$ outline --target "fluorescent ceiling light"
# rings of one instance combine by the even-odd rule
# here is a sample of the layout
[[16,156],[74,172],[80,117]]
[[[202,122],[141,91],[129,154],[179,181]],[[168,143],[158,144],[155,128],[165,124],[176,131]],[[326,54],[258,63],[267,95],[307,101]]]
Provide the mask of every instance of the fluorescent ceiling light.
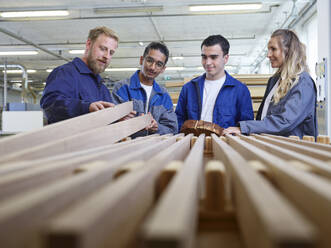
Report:
[[102,8],[95,8],[94,11],[97,14],[119,13],[128,13],[147,12],[158,12],[163,10],[163,6],[138,6],[134,7],[120,7]]
[[[20,74],[24,72],[21,70],[7,70],[7,74]],[[27,73],[36,73],[36,70],[29,69],[28,71],[27,69]],[[4,74],[4,71],[3,72]]]
[[50,71],[51,73],[53,69],[46,69],[46,72],[50,73]]
[[38,51],[2,51],[1,53],[0,51],[0,56],[18,55],[37,55],[38,53]]
[[238,11],[257,10],[263,7],[261,3],[248,3],[246,4],[230,4],[210,5],[195,5],[189,6],[189,10],[192,11],[196,12],[209,11]]
[[181,56],[176,56],[178,57],[172,57],[172,59],[177,60],[183,60],[185,58]]
[[49,10],[47,11],[27,11],[9,12],[4,12],[0,13],[0,16],[4,18],[18,18],[37,17],[48,17],[63,16],[67,16],[69,15],[69,11],[65,10]]
[[84,54],[85,50],[69,50],[69,53],[72,54]]
[[127,71],[135,71],[139,69],[137,68],[108,68],[104,71],[111,72]]
[[[22,83],[22,80],[12,80],[9,82],[14,83]],[[28,82],[33,82],[33,80],[28,80]]]
[[175,70],[180,71],[186,69],[183,67],[166,67],[166,71],[174,70],[177,71]]

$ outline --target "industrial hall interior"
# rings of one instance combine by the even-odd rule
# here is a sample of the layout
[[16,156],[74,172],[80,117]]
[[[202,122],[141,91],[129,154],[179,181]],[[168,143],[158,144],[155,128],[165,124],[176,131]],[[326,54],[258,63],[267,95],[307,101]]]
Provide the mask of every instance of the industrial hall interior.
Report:
[[14,0],[0,2],[0,248],[278,248],[331,248],[331,79],[331,1],[326,0],[85,0]]

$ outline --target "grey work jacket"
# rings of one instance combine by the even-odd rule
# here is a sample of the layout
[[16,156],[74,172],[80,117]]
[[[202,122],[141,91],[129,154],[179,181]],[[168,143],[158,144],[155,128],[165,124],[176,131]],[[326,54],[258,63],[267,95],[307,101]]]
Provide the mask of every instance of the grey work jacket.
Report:
[[308,135],[316,137],[318,133],[317,129],[316,108],[316,87],[314,82],[307,72],[302,72],[296,85],[292,87],[286,95],[276,104],[271,102],[268,109],[266,117],[262,120],[260,120],[265,100],[271,90],[278,80],[278,77],[271,77],[268,82],[267,88],[261,104],[259,108],[256,120],[242,121],[240,123],[241,132],[245,134],[256,133],[265,133],[286,136],[295,135],[301,138],[305,135]]

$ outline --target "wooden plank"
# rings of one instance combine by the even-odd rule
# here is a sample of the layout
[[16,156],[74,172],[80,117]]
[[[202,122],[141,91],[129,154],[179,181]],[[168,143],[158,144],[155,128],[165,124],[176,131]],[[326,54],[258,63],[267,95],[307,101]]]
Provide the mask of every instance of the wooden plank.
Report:
[[106,244],[110,247],[124,247],[134,239],[135,233],[141,221],[153,203],[154,199],[154,184],[159,174],[165,165],[174,160],[183,160],[189,151],[191,135],[189,135],[174,144],[176,136],[167,139],[165,142],[169,142],[166,149],[158,153],[147,153],[148,156],[154,155],[141,170],[138,170],[121,177],[108,187],[105,187],[97,193],[88,198],[89,199],[74,206],[51,221],[47,237],[50,247],[100,247]]
[[205,169],[206,185],[206,197],[204,200],[204,210],[211,212],[219,212],[225,209],[225,166],[221,161],[213,160],[208,162]]
[[[153,146],[158,147],[158,145],[154,143],[158,138],[153,139],[144,141],[145,142],[133,143],[125,146],[121,146],[116,149],[108,150],[75,158],[70,159],[68,160],[58,161],[42,166],[38,166],[29,170],[22,171],[12,174],[7,175],[9,176],[0,177],[0,200],[3,200],[15,194],[23,192],[45,184],[66,176],[69,175],[78,167],[83,163],[84,163],[96,160],[112,160],[117,158],[123,156],[130,154],[130,152],[143,149],[144,147],[154,149]],[[140,158],[143,159],[144,154],[143,153],[139,155],[143,157]]]
[[243,135],[239,135],[241,139],[242,139],[250,143],[252,143],[256,146],[268,152],[272,152],[275,155],[283,159],[288,160],[297,160],[309,165],[312,167],[314,172],[321,175],[326,177],[331,178],[331,168],[327,163],[323,161],[294,151],[283,148],[279,146],[275,145],[259,140],[256,139],[252,137],[248,137]]
[[151,121],[151,115],[144,115],[110,125],[98,128],[81,133],[70,136],[59,140],[53,141],[17,152],[1,157],[0,163],[23,160],[41,158],[55,155],[68,152],[78,151],[82,149],[86,149],[104,145],[114,143],[146,127]]
[[[131,161],[140,162],[134,160],[144,159],[148,159],[148,154],[153,153],[165,148],[174,142],[174,137],[172,141],[163,140],[157,143],[153,142],[153,145],[147,146],[139,150],[131,149],[131,152],[127,152],[127,156],[113,157],[111,161],[98,162],[95,166],[85,165],[78,167],[88,172],[82,172],[73,177],[65,179],[45,187],[41,187],[22,195],[13,198],[3,203],[0,207],[0,241],[11,245],[5,247],[13,247],[14,243],[18,247],[22,247],[22,243],[26,243],[30,235],[35,235],[38,228],[53,214],[63,209],[77,200],[84,197],[89,193],[99,188],[103,185],[111,181],[114,175],[123,164],[128,163],[132,164]],[[17,236],[19,230],[21,235]]]
[[205,135],[201,134],[195,143],[189,154],[185,160],[184,164],[177,173],[174,179],[173,179],[163,195],[157,205],[149,215],[142,229],[144,243],[145,247],[192,247],[194,243],[197,224],[197,216],[199,200],[199,182],[203,169],[203,164],[204,142]]
[[[0,177],[16,172],[34,168],[35,167],[42,166],[53,163],[58,161],[59,162],[63,160],[68,160],[77,157],[89,155],[108,150],[121,147],[133,143],[139,144],[139,142],[143,142],[142,136],[134,140],[130,140],[123,142],[92,148],[79,151],[52,156],[39,159],[23,161],[5,163],[0,166]],[[145,136],[146,139],[155,136]]]
[[322,247],[330,247],[331,241],[329,223],[331,223],[331,183],[323,178],[288,165],[286,161],[274,155],[272,149],[269,153],[255,146],[255,143],[260,141],[253,139],[254,142],[251,144],[236,137],[227,136],[228,143],[242,154],[247,153],[269,166],[272,171],[273,179],[276,182],[277,186],[296,206],[299,209],[309,217],[318,228],[319,230],[318,236],[322,241]]
[[91,113],[49,125],[37,130],[26,132],[5,138],[1,138],[0,143],[0,155],[4,155],[4,156],[17,151],[35,146],[39,146],[41,144],[61,139],[71,135],[78,134],[84,131],[107,125],[123,117],[129,113],[133,110],[133,102],[125,102],[127,103],[119,104],[112,108],[108,108],[103,110]]
[[283,149],[287,149],[300,153],[305,154],[303,155],[308,156],[321,160],[326,161],[331,160],[331,153],[326,151],[322,151],[318,149],[311,147],[307,147],[298,145],[294,143],[290,143],[283,140],[281,140],[270,137],[258,135],[254,135],[255,138],[278,146],[282,148]]
[[214,156],[224,162],[231,173],[233,189],[235,193],[236,212],[241,229],[243,233],[244,240],[247,247],[264,247],[314,247],[315,243],[315,229],[286,199],[265,180],[254,171],[240,155],[240,154],[216,136],[212,134],[213,142]]
[[321,150],[331,152],[331,146],[326,144],[316,143],[309,142],[298,139],[293,139],[288,137],[272,135],[268,134],[261,134],[262,136],[266,136],[270,137],[275,138],[289,142],[304,146],[309,147],[315,148]]

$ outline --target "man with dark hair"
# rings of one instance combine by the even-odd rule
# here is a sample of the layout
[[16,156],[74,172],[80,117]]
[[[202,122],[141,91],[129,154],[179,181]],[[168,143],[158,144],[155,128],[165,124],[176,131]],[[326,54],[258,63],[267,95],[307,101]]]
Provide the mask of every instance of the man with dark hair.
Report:
[[49,123],[52,123],[110,107],[114,106],[112,102],[110,93],[106,86],[102,83],[102,80],[99,74],[105,71],[108,66],[113,55],[118,46],[118,38],[112,30],[106,27],[98,27],[90,30],[86,45],[84,56],[81,59],[76,57],[73,61],[56,68],[51,72],[47,79],[45,88],[40,103],[45,113]]
[[122,103],[128,101],[133,101],[134,110],[137,112],[137,115],[149,113],[152,115],[153,119],[151,124],[146,129],[144,133],[140,133],[138,136],[151,134],[154,133],[164,134],[171,133],[177,133],[177,119],[173,109],[173,103],[166,89],[160,86],[155,80],[158,75],[164,72],[169,55],[169,50],[165,45],[159,42],[152,42],[146,47],[144,52],[140,59],[141,70],[136,71],[132,76],[115,84],[112,94],[113,99],[116,104]]
[[253,114],[252,103],[249,91],[246,85],[235,79],[224,70],[224,66],[228,62],[229,56],[229,42],[222,35],[211,35],[202,42],[201,49],[201,54],[202,64],[206,73],[193,79],[184,85],[181,91],[176,109],[179,131],[185,120],[201,120],[215,123],[224,128],[231,126],[236,126],[239,121],[246,120],[251,120],[254,118]]

